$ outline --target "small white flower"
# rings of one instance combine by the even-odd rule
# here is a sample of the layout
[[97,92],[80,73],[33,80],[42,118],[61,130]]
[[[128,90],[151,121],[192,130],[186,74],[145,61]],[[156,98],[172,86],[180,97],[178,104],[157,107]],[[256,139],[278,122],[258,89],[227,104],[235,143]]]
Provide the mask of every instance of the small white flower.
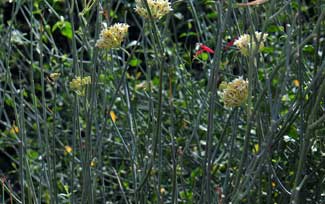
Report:
[[295,140],[291,137],[287,135],[284,135],[283,138],[285,142],[295,142]]

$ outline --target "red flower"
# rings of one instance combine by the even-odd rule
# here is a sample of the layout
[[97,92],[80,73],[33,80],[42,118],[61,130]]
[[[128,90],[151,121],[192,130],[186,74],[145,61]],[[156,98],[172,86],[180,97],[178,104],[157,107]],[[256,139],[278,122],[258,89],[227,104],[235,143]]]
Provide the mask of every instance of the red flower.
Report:
[[201,53],[206,52],[213,54],[214,54],[214,50],[213,50],[205,45],[201,43],[196,44],[199,46],[199,50],[197,51],[196,52],[194,56],[194,58],[201,54]]
[[234,38],[226,44],[226,45],[223,50],[226,51],[227,50],[234,45],[234,42],[239,38],[237,37]]
[[214,50],[213,50],[205,45],[203,44],[200,45],[201,50],[205,51],[209,53],[214,54]]
[[[194,50],[197,50],[194,55],[193,57],[195,58],[204,52],[211,53],[209,54],[213,54],[215,53],[214,50],[205,45],[201,43],[197,43],[196,45],[196,49]],[[235,37],[224,46],[223,51],[227,51],[228,49],[234,45],[234,43],[238,38],[239,37]]]

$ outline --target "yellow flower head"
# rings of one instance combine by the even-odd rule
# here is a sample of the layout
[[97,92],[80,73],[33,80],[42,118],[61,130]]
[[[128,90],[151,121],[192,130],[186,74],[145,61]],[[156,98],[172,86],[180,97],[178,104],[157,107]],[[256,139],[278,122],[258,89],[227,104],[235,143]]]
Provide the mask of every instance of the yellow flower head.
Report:
[[90,166],[93,167],[97,166],[96,165],[96,158],[93,158],[91,162],[90,161]]
[[106,49],[116,48],[120,47],[121,44],[128,31],[129,25],[127,24],[121,23],[117,23],[115,24],[102,30],[100,34],[100,38],[96,43],[96,47]]
[[92,84],[91,83],[91,78],[92,77],[88,76],[82,78],[79,76],[77,77],[71,81],[69,85],[71,90],[75,91],[78,95],[83,96],[85,95],[85,91],[86,85]]
[[71,146],[67,145],[63,147],[65,148],[64,154],[66,154],[64,155],[70,154],[73,150]]
[[244,34],[239,37],[234,43],[234,45],[238,47],[240,51],[244,56],[248,56],[250,52],[251,48],[254,51],[256,49],[256,45],[257,45],[259,41],[259,46],[258,50],[261,50],[264,46],[264,42],[265,42],[268,35],[269,34],[264,33],[263,36],[262,40],[261,38],[262,34],[261,32],[255,32],[256,40],[257,40],[256,42],[254,36],[252,36],[248,34]]
[[294,82],[293,83],[295,87],[299,87],[300,85],[300,81],[296,79],[292,81]]
[[114,111],[110,111],[110,115],[113,122],[115,123],[117,118],[117,117]]
[[14,122],[13,124],[9,131],[11,133],[9,134],[15,135],[13,134],[18,134],[19,133],[19,129],[15,124]]
[[[146,0],[148,4],[149,9],[153,19],[160,19],[171,11],[172,9],[168,0]],[[135,11],[141,16],[148,19],[150,16],[145,4],[143,4],[143,0],[136,0],[136,6]]]
[[243,80],[241,76],[240,78],[236,79],[229,83],[227,85],[224,89],[222,95],[225,107],[237,107],[244,103],[246,101],[248,94],[248,82],[247,80]]

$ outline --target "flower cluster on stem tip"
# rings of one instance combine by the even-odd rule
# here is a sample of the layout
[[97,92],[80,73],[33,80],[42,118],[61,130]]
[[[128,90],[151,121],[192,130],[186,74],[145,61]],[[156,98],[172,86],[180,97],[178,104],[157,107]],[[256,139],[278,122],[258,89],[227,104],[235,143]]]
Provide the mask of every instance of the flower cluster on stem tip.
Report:
[[[149,8],[150,10],[151,15],[153,19],[160,19],[171,11],[172,9],[168,0],[146,0]],[[141,16],[148,19],[150,16],[148,11],[144,3],[143,4],[143,0],[136,0],[136,6],[135,11]]]
[[91,77],[89,76],[83,77],[83,78],[79,76],[78,76],[69,83],[69,86],[71,90],[75,91],[78,95],[83,96],[85,95],[86,86],[90,84],[91,84]]
[[243,79],[244,78],[240,77],[238,78],[233,80],[232,82],[228,83],[223,83],[221,87],[220,85],[220,89],[223,91],[221,95],[225,106],[228,107],[237,107],[243,104],[246,100],[248,96],[248,81]]
[[129,25],[124,23],[117,23],[107,28],[105,28],[101,31],[99,40],[96,43],[96,47],[106,49],[116,48],[120,47],[121,44],[128,31]]
[[264,42],[265,42],[268,35],[269,34],[265,33],[264,32],[263,37],[261,40],[262,34],[261,32],[255,32],[256,42],[254,36],[248,34],[244,34],[239,37],[234,43],[235,46],[239,48],[240,52],[245,56],[248,56],[250,52],[250,50],[254,50],[257,49],[257,44],[259,44],[258,51],[260,51],[264,46]]
[[60,73],[54,72],[49,75],[49,76],[52,81],[57,81],[61,75]]

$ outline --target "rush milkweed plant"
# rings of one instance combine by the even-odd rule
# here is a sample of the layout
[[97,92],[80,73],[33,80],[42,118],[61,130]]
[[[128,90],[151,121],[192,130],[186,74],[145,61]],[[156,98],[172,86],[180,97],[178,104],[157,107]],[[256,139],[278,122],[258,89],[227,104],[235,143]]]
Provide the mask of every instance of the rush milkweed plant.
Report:
[[206,203],[226,204],[252,203],[307,204],[324,203],[324,173],[323,162],[324,152],[324,99],[325,95],[324,26],[324,3],[320,1],[182,1],[152,0],[120,1],[65,1],[36,0],[32,1],[1,1],[0,30],[1,39],[0,57],[0,172],[2,192],[0,198],[3,203]]

